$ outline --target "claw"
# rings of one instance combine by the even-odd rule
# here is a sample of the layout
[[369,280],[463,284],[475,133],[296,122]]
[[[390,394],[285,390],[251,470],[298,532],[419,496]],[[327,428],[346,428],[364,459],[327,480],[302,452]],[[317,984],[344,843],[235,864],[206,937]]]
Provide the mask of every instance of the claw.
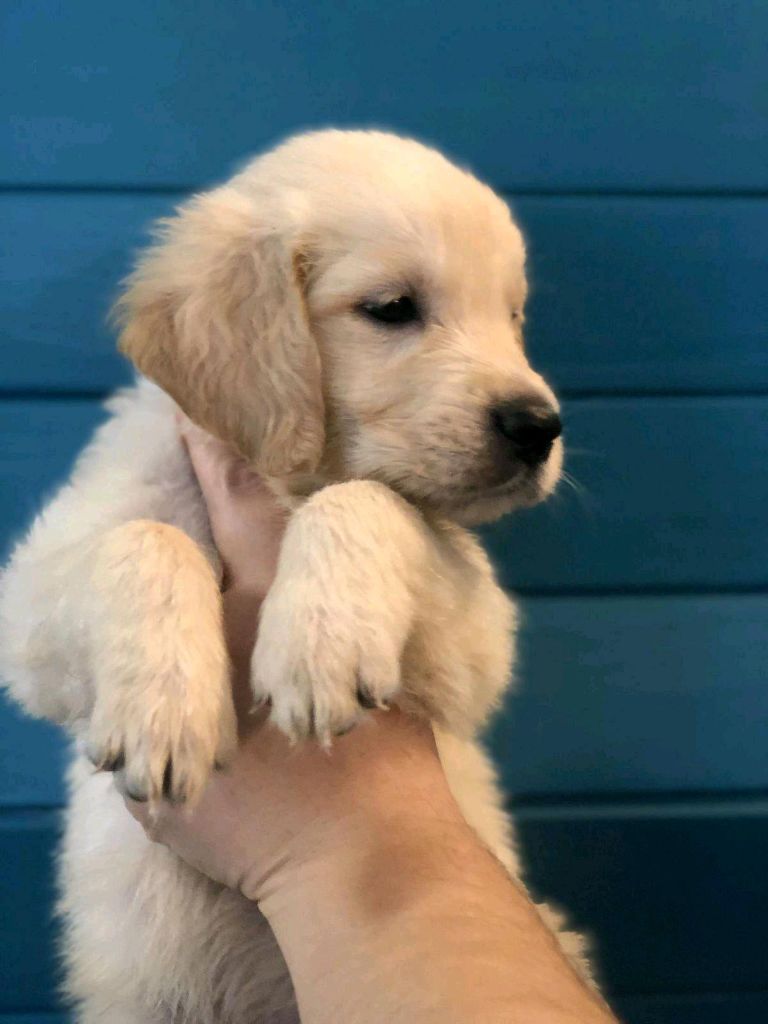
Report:
[[374,709],[380,706],[379,702],[373,696],[368,688],[363,683],[359,683],[357,690],[357,699],[359,704],[366,709]]
[[124,752],[121,750],[111,756],[101,753],[97,754],[92,748],[86,748],[86,755],[88,759],[97,771],[113,772],[121,770],[124,766],[125,762]]
[[169,758],[164,771],[162,787],[162,794],[165,799],[172,801],[173,799],[173,767],[172,762]]
[[110,758],[104,760],[101,766],[101,770],[111,772],[119,771],[125,766],[125,758],[124,753],[122,750]]
[[148,796],[146,792],[133,787],[129,784],[125,784],[125,795],[134,802],[140,803],[144,803],[148,802]]
[[384,698],[376,698],[365,684],[359,682],[357,692],[357,698],[359,703],[364,709],[371,710],[375,709],[384,710],[389,710],[391,705],[390,701]]

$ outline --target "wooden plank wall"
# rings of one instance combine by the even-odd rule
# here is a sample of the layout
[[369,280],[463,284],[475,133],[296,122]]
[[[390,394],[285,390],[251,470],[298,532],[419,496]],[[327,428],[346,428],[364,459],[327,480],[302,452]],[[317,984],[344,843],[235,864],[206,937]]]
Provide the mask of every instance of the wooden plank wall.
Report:
[[[550,505],[484,531],[504,584],[524,595],[520,685],[490,737],[519,822],[532,883],[591,933],[606,986],[629,1024],[750,1024],[768,1016],[766,849],[768,845],[768,758],[765,669],[768,652],[768,477],[768,59],[768,7],[759,0],[646,0],[645,4],[560,0],[518,4],[355,0],[246,5],[228,1],[98,3],[93,0],[7,0],[2,12],[0,215],[4,239],[0,288],[0,546],[4,553],[102,416],[100,399],[129,376],[104,325],[105,310],[148,224],[193,189],[224,177],[243,157],[304,126],[380,125],[433,140],[505,191],[525,228],[531,251],[530,347],[563,395],[574,488],[564,488]],[[63,795],[64,745],[56,730],[0,708],[0,1024],[59,1022],[53,949],[51,860]]]

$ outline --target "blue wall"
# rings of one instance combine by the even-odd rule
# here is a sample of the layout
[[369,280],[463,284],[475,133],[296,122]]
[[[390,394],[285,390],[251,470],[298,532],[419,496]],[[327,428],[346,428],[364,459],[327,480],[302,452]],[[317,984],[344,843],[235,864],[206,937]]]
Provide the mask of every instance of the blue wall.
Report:
[[[593,934],[606,984],[630,1024],[747,1024],[768,1019],[768,743],[766,739],[768,428],[768,8],[762,0],[541,1],[537,4],[347,0],[281,3],[7,0],[2,9],[4,65],[0,75],[0,214],[5,242],[0,285],[0,546],[6,549],[100,419],[100,397],[128,375],[104,326],[105,310],[149,219],[168,211],[187,191],[221,178],[244,157],[299,127],[380,124],[436,142],[509,195],[530,239],[532,290],[529,337],[533,357],[564,396],[574,489],[567,488],[549,505],[486,532],[505,585],[524,594],[521,688],[492,734],[511,800],[517,805],[533,885],[572,910],[576,923]],[[0,1024],[57,1020],[52,944],[50,863],[62,794],[62,743],[54,729],[0,708]]]

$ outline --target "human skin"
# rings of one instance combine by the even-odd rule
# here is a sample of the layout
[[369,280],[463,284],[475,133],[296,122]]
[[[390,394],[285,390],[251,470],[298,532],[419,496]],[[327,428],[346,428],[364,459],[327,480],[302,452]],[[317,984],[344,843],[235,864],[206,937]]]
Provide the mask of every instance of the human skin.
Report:
[[224,565],[223,603],[241,737],[238,755],[228,770],[216,774],[193,812],[167,805],[154,809],[128,802],[152,839],[166,845],[202,872],[252,899],[270,923],[291,972],[303,1024],[476,1024],[607,1024],[616,1019],[572,969],[526,895],[484,847],[464,821],[449,790],[428,725],[394,710],[369,712],[354,731],[335,740],[330,754],[311,741],[296,747],[267,722],[265,708],[251,714],[248,669],[260,604],[274,575],[285,518],[260,480],[225,446],[183,421],[180,426],[208,505],[215,541]]

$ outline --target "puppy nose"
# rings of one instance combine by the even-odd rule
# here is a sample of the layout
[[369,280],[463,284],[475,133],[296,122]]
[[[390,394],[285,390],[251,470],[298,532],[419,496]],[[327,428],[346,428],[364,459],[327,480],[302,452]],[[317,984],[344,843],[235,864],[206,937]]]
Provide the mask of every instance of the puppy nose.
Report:
[[550,453],[554,441],[562,432],[562,422],[556,411],[549,405],[518,401],[512,401],[498,405],[491,410],[491,421],[493,430],[504,442],[518,459],[530,467],[534,467],[543,463]]

